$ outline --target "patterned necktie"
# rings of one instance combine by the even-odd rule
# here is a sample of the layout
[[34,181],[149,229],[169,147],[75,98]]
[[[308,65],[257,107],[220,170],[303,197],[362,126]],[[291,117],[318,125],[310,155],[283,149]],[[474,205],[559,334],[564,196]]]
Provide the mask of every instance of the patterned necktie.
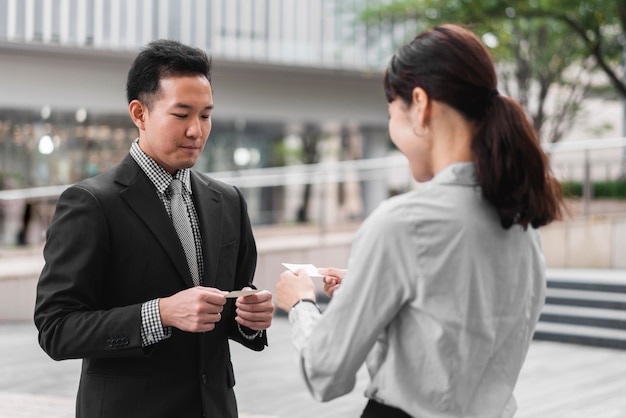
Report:
[[174,178],[171,182],[169,188],[169,192],[171,203],[171,208],[173,224],[178,235],[186,256],[187,264],[195,286],[200,284],[197,255],[196,254],[196,246],[188,210],[182,195],[182,191],[183,185],[181,180]]

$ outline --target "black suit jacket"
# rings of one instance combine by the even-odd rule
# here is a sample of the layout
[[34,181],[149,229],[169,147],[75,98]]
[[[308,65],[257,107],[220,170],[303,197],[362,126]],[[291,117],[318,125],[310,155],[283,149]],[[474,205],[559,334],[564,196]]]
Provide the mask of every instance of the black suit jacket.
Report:
[[[44,253],[46,263],[39,279],[34,319],[42,348],[54,359],[83,358],[83,364],[77,400],[77,417],[237,417],[237,409],[233,389],[234,379],[227,339],[233,339],[255,350],[262,350],[267,343],[265,333],[252,341],[243,338],[236,326],[234,300],[229,300],[215,329],[205,333],[188,333],[174,329],[170,338],[144,348],[141,342],[141,307],[144,302],[161,297],[166,297],[193,285],[184,252],[171,221],[150,180],[129,154],[116,169],[73,185],[60,196],[54,217],[49,228]],[[251,285],[256,265],[257,252],[244,199],[236,188],[192,171],[191,184],[203,242],[204,267],[203,285],[225,290],[239,289]]]

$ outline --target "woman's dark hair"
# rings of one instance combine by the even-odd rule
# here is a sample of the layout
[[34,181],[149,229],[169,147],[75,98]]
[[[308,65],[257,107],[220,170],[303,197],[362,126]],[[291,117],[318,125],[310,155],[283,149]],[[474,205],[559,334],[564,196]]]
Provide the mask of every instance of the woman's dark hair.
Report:
[[153,96],[158,93],[161,79],[174,76],[200,75],[206,77],[210,81],[211,60],[204,51],[172,40],[158,40],[150,43],[136,57],[129,71],[126,86],[126,95],[129,103],[134,100],[139,100],[151,109]]
[[562,218],[563,202],[561,186],[552,174],[548,159],[524,110],[513,100],[498,93],[496,72],[489,52],[479,39],[470,31],[458,26],[449,24],[439,26],[418,35],[413,41],[399,49],[391,59],[384,76],[384,91],[389,102],[399,98],[409,105],[412,100],[412,93],[415,87],[421,87],[432,100],[442,102],[454,108],[476,124],[472,145],[473,158],[484,197],[497,209],[503,228],[507,229],[516,223],[526,228],[529,224],[536,228]]

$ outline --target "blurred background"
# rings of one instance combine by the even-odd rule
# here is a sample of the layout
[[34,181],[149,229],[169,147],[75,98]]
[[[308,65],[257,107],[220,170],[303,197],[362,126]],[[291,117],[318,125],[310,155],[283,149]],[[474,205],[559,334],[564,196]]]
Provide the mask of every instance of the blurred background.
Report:
[[127,71],[138,50],[153,39],[175,39],[206,50],[213,58],[214,113],[212,133],[195,169],[241,187],[246,197],[260,253],[256,284],[272,290],[283,262],[311,262],[321,266],[346,266],[351,237],[362,220],[386,197],[421,187],[412,180],[406,163],[387,135],[387,107],[382,88],[382,73],[395,48],[434,24],[452,22],[468,25],[490,49],[498,67],[500,92],[518,100],[525,108],[569,197],[570,216],[541,230],[549,272],[549,298],[536,338],[621,349],[626,348],[626,13],[624,0],[476,0],[0,0],[0,321],[31,321],[35,286],[43,261],[41,252],[56,200],[65,187],[115,166],[126,155],[137,132],[128,115],[124,89]]

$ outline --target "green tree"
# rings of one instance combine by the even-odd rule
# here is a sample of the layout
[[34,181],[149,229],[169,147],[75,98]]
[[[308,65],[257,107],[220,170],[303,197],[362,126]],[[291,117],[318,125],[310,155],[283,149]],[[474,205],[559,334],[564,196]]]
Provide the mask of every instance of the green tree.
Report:
[[[450,22],[462,24],[473,30],[491,49],[497,63],[502,92],[517,99],[528,111],[536,130],[545,141],[554,142],[562,138],[582,109],[582,103],[594,88],[600,88],[610,82],[619,95],[626,99],[626,84],[619,74],[626,22],[626,2],[622,0],[523,0],[516,2],[501,0],[393,0],[366,5],[358,19],[368,26],[386,25],[390,27],[411,23],[415,30],[409,37],[420,31],[437,24]],[[409,39],[396,40],[403,43]],[[603,73],[607,78],[597,76]]]

